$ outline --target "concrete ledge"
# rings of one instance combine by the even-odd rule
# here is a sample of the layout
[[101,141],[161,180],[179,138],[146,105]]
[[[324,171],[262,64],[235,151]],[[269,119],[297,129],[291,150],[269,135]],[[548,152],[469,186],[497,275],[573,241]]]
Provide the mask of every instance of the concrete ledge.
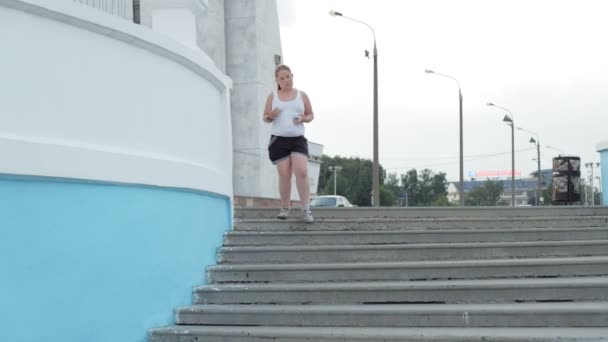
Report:
[[608,239],[608,227],[579,227],[575,228],[545,228],[463,229],[412,230],[360,231],[336,231],[289,232],[273,231],[269,232],[259,231],[231,231],[224,234],[224,246],[263,246],[320,245],[361,244],[423,243],[433,242],[440,243],[483,242],[492,241],[496,242],[507,241],[526,241],[593,240]]
[[217,254],[218,264],[261,263],[288,263],[355,262],[402,261],[425,260],[460,260],[506,258],[547,257],[602,256],[608,251],[608,240],[580,240],[574,241],[494,242],[472,243],[432,243],[410,244],[358,245],[315,246],[225,247],[220,248]]
[[237,220],[234,229],[238,231],[330,231],[353,230],[384,230],[407,229],[432,229],[465,228],[485,229],[490,228],[544,228],[599,227],[608,227],[608,216],[565,216],[557,217],[544,216],[540,217],[513,217],[485,218],[453,217],[421,218],[400,218],[396,217],[390,218],[317,218],[316,222],[312,224],[305,223],[300,220],[290,219],[286,220],[270,219],[249,219]]
[[[409,218],[432,218],[447,217],[451,218],[462,217],[487,218],[510,217],[538,217],[583,216],[591,216],[595,215],[608,216],[608,207],[570,206],[548,206],[544,207],[450,207],[382,207],[378,208],[368,207],[338,208],[312,208],[316,218],[390,218],[394,217]],[[235,217],[242,219],[255,219],[274,218],[278,212],[279,208],[235,208]],[[299,209],[294,209],[294,217],[299,215]]]
[[189,337],[204,337],[205,342],[265,342],[273,341],[290,342],[313,341],[317,342],[356,341],[398,341],[467,342],[553,342],[557,341],[570,342],[592,342],[608,341],[608,328],[438,328],[394,328],[384,327],[380,328],[326,327],[259,327],[225,326],[218,327],[208,326],[192,326],[184,325],[152,330],[149,335],[149,342],[184,342]]
[[507,278],[546,277],[589,276],[605,275],[608,268],[608,256],[600,257],[544,258],[481,260],[437,261],[393,262],[361,263],[288,264],[255,264],[210,266],[207,270],[208,283],[303,282],[384,281],[409,280]]
[[194,289],[194,304],[307,304],[375,304],[388,303],[392,304],[483,303],[551,301],[608,301],[608,277],[575,277],[573,278],[536,279],[465,280],[440,281],[329,283],[261,284],[230,284],[201,286]]
[[605,327],[608,320],[608,303],[581,303],[487,304],[450,304],[428,305],[281,305],[196,305],[176,309],[176,324],[266,325],[285,326],[337,326],[396,327],[569,327]]

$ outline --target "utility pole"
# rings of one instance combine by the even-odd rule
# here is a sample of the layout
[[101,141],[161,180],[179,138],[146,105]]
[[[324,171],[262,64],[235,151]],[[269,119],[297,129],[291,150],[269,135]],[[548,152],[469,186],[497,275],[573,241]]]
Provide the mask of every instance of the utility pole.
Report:
[[372,179],[372,206],[379,207],[380,201],[380,193],[379,189],[380,185],[379,154],[379,149],[378,144],[379,138],[378,125],[378,56],[375,32],[370,25],[362,21],[349,17],[345,16],[341,13],[333,10],[329,11],[330,16],[336,17],[340,17],[365,25],[371,30],[373,37],[373,43],[374,47],[373,52],[373,156]]
[[512,148],[511,158],[511,206],[515,208],[515,159],[514,136],[514,132],[515,128],[514,123],[514,116],[512,112],[506,108],[498,106],[490,102],[485,105],[498,108],[503,110],[509,113],[510,116],[506,114],[502,121],[511,126],[511,150]]
[[[591,205],[593,206],[595,205],[594,186],[594,163],[592,162],[584,164],[590,169],[590,191]],[[598,165],[599,167],[599,163],[597,163]]]
[[328,169],[333,172],[334,176],[334,195],[337,195],[337,172],[338,172],[343,168],[340,166],[329,166]]
[[[602,200],[603,195],[602,190],[602,184],[599,176],[595,177],[598,179],[599,186],[599,190],[600,194],[599,199],[600,202],[599,205],[603,205]],[[596,164],[596,166],[600,172],[601,175],[601,170],[599,170],[600,164],[598,161]]]
[[600,197],[599,196],[600,201],[599,205],[603,205],[603,193],[602,184],[601,180],[599,176],[596,176],[596,178],[598,181],[599,185],[599,189]]

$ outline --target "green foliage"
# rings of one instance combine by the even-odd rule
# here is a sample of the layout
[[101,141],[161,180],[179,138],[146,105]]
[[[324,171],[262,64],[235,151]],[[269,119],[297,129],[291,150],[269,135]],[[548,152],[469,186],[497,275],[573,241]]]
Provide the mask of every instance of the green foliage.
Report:
[[[434,174],[430,169],[422,170],[419,175],[416,169],[409,170],[406,175],[388,174],[380,165],[380,206],[386,206],[405,205],[405,201],[399,202],[399,197],[404,196],[407,191],[409,205],[428,206],[432,205],[443,206],[449,205],[447,198],[447,182],[445,173]],[[337,194],[344,196],[353,204],[360,206],[371,206],[372,180],[372,168],[373,164],[371,160],[358,158],[330,157],[325,154],[322,158],[322,163],[320,172],[318,194],[323,195],[334,195],[334,183],[333,172],[329,170],[329,166],[339,166],[343,168],[337,173],[336,184]]]
[[401,187],[403,194],[408,194],[408,206],[430,206],[438,198],[447,196],[447,188],[448,184],[446,178],[446,174],[442,173],[434,174],[431,170],[427,169],[422,170],[419,175],[417,170],[411,168],[405,175],[401,175]]
[[384,185],[380,187],[380,206],[394,206],[396,205],[397,197],[395,193],[389,188],[386,187],[386,185]]
[[[356,158],[346,158],[338,156],[332,157],[323,154],[319,180],[319,195],[334,195],[334,183],[333,172],[329,170],[329,166],[340,166],[343,168],[337,173],[336,184],[337,194],[344,196],[353,204],[359,206],[370,206],[372,193],[372,170],[373,164],[371,160]],[[380,184],[383,183],[385,172],[380,165]],[[385,200],[390,201],[390,198],[385,196]],[[381,192],[381,205],[383,196]]]
[[552,180],[551,180],[546,188],[543,190],[541,195],[543,200],[543,205],[551,205],[552,203],[552,194],[553,184]]
[[498,180],[492,180],[488,179],[483,185],[475,188],[468,192],[465,196],[465,205],[470,206],[494,206],[501,205],[500,198],[504,190],[504,185],[502,181]]
[[455,204],[452,204],[449,200],[447,196],[439,196],[435,198],[431,205],[434,206],[440,207],[443,206],[452,206]]

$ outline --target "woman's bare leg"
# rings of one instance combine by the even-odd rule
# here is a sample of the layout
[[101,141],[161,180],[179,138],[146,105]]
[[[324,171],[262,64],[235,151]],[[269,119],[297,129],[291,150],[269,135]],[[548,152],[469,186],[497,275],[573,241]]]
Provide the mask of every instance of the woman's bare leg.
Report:
[[308,165],[308,158],[306,155],[299,153],[292,153],[290,157],[291,161],[291,168],[296,179],[296,185],[298,192],[301,204],[302,209],[309,210],[310,190],[307,167]]
[[291,163],[291,158],[288,157],[280,161],[276,164],[279,176],[279,189],[281,205],[282,208],[290,208],[291,187],[292,167]]

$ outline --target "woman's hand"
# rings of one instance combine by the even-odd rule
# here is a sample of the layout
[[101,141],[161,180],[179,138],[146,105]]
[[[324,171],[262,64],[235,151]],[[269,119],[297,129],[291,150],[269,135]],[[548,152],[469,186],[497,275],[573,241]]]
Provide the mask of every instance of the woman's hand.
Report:
[[273,121],[278,115],[280,111],[279,110],[278,108],[274,108],[273,110],[265,114],[264,114],[263,118],[264,122],[269,123]]
[[310,122],[305,114],[301,114],[294,118],[294,123],[296,124],[300,124],[308,122]]
[[272,120],[273,120],[278,116],[280,112],[279,108],[273,108],[271,112],[267,114],[268,117]]

